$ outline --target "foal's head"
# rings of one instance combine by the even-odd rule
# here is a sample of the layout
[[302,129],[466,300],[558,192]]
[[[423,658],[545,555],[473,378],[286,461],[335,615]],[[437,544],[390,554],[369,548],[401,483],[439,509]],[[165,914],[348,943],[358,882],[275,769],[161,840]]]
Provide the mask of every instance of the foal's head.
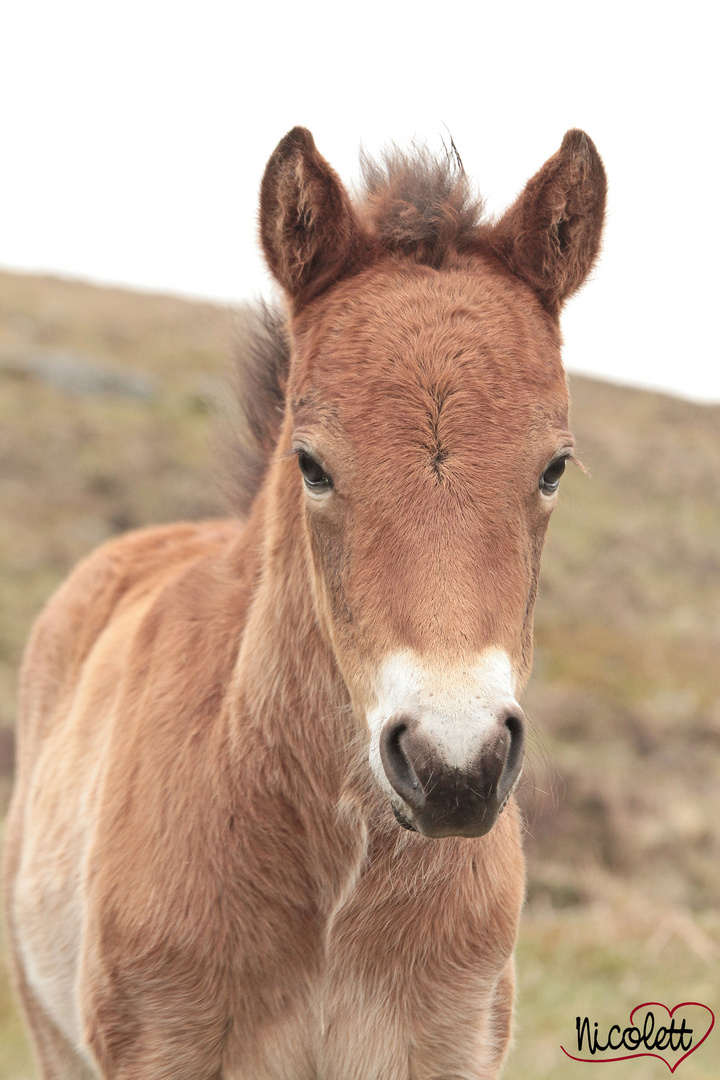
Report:
[[525,721],[517,699],[529,673],[532,654],[532,621],[542,545],[564,467],[573,454],[558,325],[560,305],[584,281],[599,251],[606,183],[600,158],[588,136],[573,130],[499,223],[484,223],[458,166],[396,155],[380,166],[368,166],[364,196],[355,205],[305,129],[296,128],[283,139],[268,163],[261,194],[261,235],[267,261],[290,301],[291,356],[282,449],[290,494],[300,505],[319,620],[350,693],[355,712],[370,728],[370,764],[400,823],[429,836],[481,836],[491,828],[519,779],[525,748]]

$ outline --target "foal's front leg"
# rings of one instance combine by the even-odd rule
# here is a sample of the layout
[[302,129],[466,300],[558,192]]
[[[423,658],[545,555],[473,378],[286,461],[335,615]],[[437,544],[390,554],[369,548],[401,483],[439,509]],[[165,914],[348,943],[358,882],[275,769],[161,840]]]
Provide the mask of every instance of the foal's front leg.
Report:
[[447,986],[432,998],[422,989],[423,1002],[412,1002],[413,995],[392,984],[392,980],[370,987],[361,985],[356,974],[347,973],[343,986],[334,989],[326,1010],[320,1073],[322,1080],[441,1080],[497,1080],[509,1045],[512,1013],[512,968],[507,966],[494,989],[480,986],[477,980],[458,979],[454,986]]
[[[472,877],[464,879],[459,900],[453,906],[453,883],[438,878],[429,891],[415,868],[403,866],[403,853],[395,854],[392,874],[382,868],[382,857],[375,857],[350,899],[336,917],[328,942],[328,965],[324,986],[320,1078],[326,1080],[496,1080],[510,1044],[514,987],[512,954],[522,894],[519,876],[505,905],[487,903],[487,892],[475,891]],[[510,875],[500,881],[507,886]]]

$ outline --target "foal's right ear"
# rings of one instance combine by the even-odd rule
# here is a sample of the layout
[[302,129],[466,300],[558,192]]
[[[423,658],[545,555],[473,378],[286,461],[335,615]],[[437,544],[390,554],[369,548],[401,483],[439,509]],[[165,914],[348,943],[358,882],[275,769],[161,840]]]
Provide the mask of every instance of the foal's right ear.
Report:
[[271,272],[293,301],[296,310],[361,262],[364,246],[362,232],[347,194],[338,176],[317,150],[311,133],[306,128],[294,127],[281,141],[268,161],[261,186],[260,209],[260,234],[265,257]]
[[565,300],[581,286],[592,268],[599,252],[605,211],[606,177],[602,161],[592,141],[583,131],[575,129],[567,132],[560,148],[528,183],[516,202],[490,231],[491,239],[500,255],[513,271],[526,280],[535,290],[544,306],[556,317]]

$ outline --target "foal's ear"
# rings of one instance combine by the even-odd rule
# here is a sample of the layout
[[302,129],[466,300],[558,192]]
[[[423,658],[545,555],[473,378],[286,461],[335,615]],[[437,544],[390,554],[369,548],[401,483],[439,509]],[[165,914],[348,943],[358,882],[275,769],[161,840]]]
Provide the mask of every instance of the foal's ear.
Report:
[[360,262],[363,245],[360,228],[348,196],[338,176],[317,150],[311,132],[301,127],[294,127],[281,141],[268,161],[261,186],[260,209],[260,236],[266,260],[275,278],[291,297],[297,309]]
[[491,235],[499,253],[506,263],[535,289],[544,305],[553,315],[557,315],[564,301],[582,285],[593,265],[599,252],[605,210],[606,178],[602,161],[592,141],[583,131],[575,129],[567,132],[559,150],[528,183],[516,202],[504,215],[493,229]]

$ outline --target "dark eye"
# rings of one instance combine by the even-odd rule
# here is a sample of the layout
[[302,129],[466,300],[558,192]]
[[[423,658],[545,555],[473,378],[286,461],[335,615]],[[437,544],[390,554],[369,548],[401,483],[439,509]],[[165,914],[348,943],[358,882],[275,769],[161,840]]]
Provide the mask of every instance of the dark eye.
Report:
[[560,479],[565,471],[567,457],[563,456],[558,458],[549,465],[540,478],[539,485],[540,489],[543,494],[550,495],[556,492],[559,486]]
[[306,486],[311,490],[318,492],[329,490],[334,486],[331,477],[325,472],[317,461],[306,452],[302,451],[298,455],[299,464]]

